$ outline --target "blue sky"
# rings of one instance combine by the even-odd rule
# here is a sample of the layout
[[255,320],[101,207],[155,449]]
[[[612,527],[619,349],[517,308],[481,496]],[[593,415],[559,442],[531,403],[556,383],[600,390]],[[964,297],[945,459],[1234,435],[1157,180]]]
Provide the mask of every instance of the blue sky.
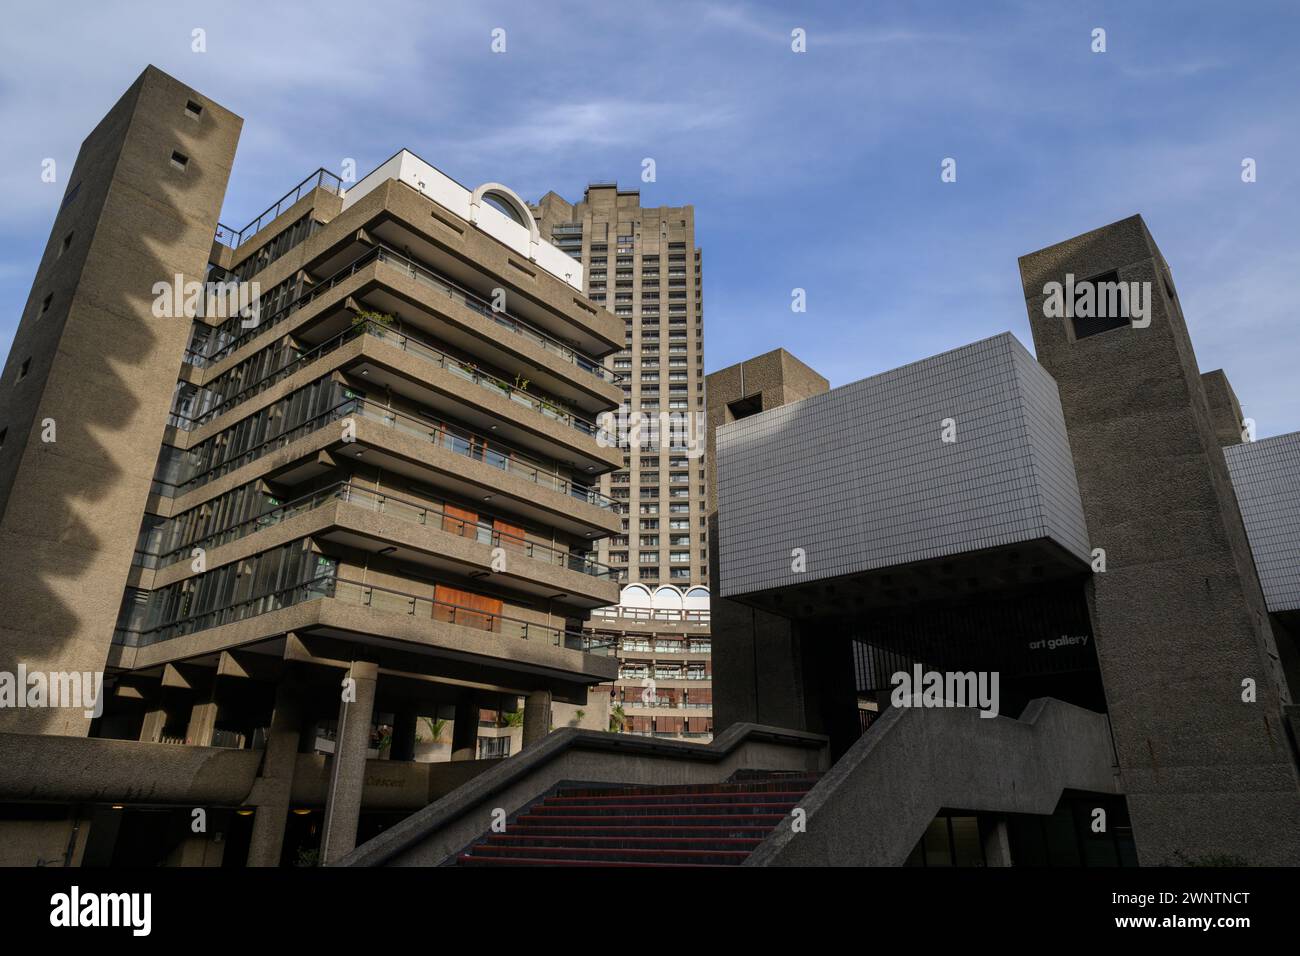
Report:
[[[1016,256],[1140,211],[1172,267],[1203,370],[1224,367],[1261,436],[1300,429],[1295,376],[1300,353],[1294,285],[1300,270],[1300,16],[1293,4],[1240,2],[748,4],[716,3],[371,2],[365,3],[27,3],[8,11],[0,42],[0,121],[6,201],[0,209],[0,349],[6,352],[65,184],[40,182],[44,157],[69,170],[81,140],[147,63],[153,63],[245,118],[244,130],[222,220],[239,228],[310,171],[354,158],[362,174],[405,145],[465,184],[501,180],[530,200],[551,189],[575,200],[592,179],[641,188],[644,204],[694,204],[705,267],[706,364],[709,371],[781,345],[840,384],[1008,329],[1031,347]],[[939,182],[942,158],[957,159],[957,183]],[[794,287],[807,289],[807,315],[789,311]],[[1092,28],[1107,30],[1107,53],[1089,52]],[[790,31],[806,29],[808,53],[791,53]],[[1258,182],[1241,183],[1242,158],[1257,160]],[[506,29],[507,53],[491,53],[491,30]],[[656,160],[657,182],[639,182],[644,157]],[[207,53],[190,51],[194,28],[206,30]]]

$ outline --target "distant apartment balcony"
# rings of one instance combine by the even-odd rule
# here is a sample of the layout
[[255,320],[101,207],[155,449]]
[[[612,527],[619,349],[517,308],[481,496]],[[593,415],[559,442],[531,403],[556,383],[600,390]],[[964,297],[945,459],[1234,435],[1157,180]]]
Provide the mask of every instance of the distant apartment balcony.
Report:
[[648,622],[679,623],[695,624],[707,627],[710,623],[710,611],[704,610],[661,609],[618,606],[610,608],[600,608],[592,612],[592,618],[612,621],[621,620],[628,620]]

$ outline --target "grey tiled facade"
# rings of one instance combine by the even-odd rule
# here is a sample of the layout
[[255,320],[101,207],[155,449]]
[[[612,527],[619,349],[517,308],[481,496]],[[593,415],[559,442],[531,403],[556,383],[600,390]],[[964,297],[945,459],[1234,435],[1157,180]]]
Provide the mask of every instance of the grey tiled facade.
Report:
[[1300,610],[1300,431],[1257,441],[1225,447],[1224,453],[1269,611],[1275,613]]
[[[1084,562],[1089,558],[1088,540],[1059,402],[1053,381],[1014,337],[1006,333],[724,426],[717,431],[722,596],[736,595],[1047,537]],[[792,571],[796,547],[806,551],[806,572]],[[941,440],[947,418],[955,423],[955,442]],[[770,495],[780,487],[784,506],[773,510]]]

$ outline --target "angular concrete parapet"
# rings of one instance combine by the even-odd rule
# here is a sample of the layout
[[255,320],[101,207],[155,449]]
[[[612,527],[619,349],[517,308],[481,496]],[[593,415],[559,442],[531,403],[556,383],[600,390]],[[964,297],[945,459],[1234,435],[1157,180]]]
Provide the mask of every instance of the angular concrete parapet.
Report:
[[828,768],[827,738],[819,735],[751,724],[735,724],[707,745],[565,728],[551,733],[540,743],[488,771],[361,846],[334,864],[340,866],[424,866],[441,864],[492,827],[497,810],[510,817],[563,782],[658,785],[719,783],[741,769],[814,772]]
[[889,708],[799,804],[806,814],[806,832],[793,832],[791,819],[784,820],[745,862],[746,866],[901,866],[942,807],[975,812],[1052,814],[1065,789],[1110,794],[1118,792],[1107,717],[1054,699],[1033,700],[1018,720],[1002,717],[987,719],[971,708]]

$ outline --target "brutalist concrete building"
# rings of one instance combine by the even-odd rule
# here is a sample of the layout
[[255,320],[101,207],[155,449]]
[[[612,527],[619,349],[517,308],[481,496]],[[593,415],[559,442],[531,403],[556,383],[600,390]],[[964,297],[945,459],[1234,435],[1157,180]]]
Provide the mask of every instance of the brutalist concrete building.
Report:
[[[1297,687],[1296,611],[1300,589],[1300,442],[1294,434],[1244,444],[1242,412],[1223,372],[1199,373],[1169,268],[1138,216],[1023,257],[1020,264],[1037,359],[1008,333],[776,408],[710,382],[710,407],[730,409],[716,434],[718,592],[713,609],[717,728],[751,720],[826,734],[838,772],[860,780],[827,792],[822,813],[846,827],[838,848],[786,835],[754,855],[766,862],[898,861],[904,846],[850,827],[855,813],[892,812],[920,803],[938,812],[908,860],[991,859],[990,848],[1015,862],[1145,864],[1221,861],[1300,864],[1300,814],[1293,687]],[[1001,714],[1025,726],[1020,750],[998,737],[1003,720],[957,721],[952,710],[891,707],[895,676],[918,667],[943,673],[997,673]],[[1053,317],[1044,294],[1075,280],[1147,283],[1150,315],[1138,318]],[[1045,715],[1053,707],[1077,721],[1068,734],[1054,734]],[[1086,825],[1100,807],[1111,823],[1101,835]],[[916,761],[931,762],[929,776],[912,774]]]
[[[502,184],[464,187],[404,149],[356,184],[317,171],[240,230],[217,222],[242,121],[151,67],[87,138],[67,186],[0,384],[0,862],[31,865],[817,864],[1076,865],[1300,861],[1295,689],[1300,686],[1300,437],[1252,441],[1227,376],[1199,371],[1169,268],[1138,216],[1027,255],[1019,262],[1036,354],[1001,334],[837,389],[783,350],[719,371],[706,384],[712,476],[693,458],[681,484],[696,524],[699,501],[717,502],[709,519],[713,733],[710,743],[608,731],[607,686],[619,675],[614,643],[588,615],[620,600],[616,575],[595,557],[599,539],[632,531],[597,480],[627,463],[594,424],[625,397],[605,358],[627,343],[624,323],[585,295],[584,263],[544,239],[531,209]],[[705,652],[688,646],[651,647],[653,664]],[[668,256],[692,251],[659,223]]]
[[[623,323],[584,295],[583,266],[542,238],[528,206],[500,183],[466,188],[405,149],[355,184],[318,170],[240,230],[218,223],[242,120],[161,71],[149,67],[83,143],[3,373],[0,412],[0,673],[23,676],[23,706],[11,694],[0,709],[0,852],[8,863],[293,862],[295,843],[327,860],[475,774],[485,737],[498,756],[514,713],[526,749],[550,731],[552,701],[584,710],[590,689],[617,676],[613,648],[582,632],[589,610],[618,602],[617,576],[595,559],[595,542],[621,530],[620,507],[598,491],[599,476],[622,465],[622,453],[599,442],[595,421],[624,397],[604,358],[623,344]],[[104,682],[98,709],[26,699],[30,675],[57,683],[69,673]],[[449,743],[451,761],[415,761],[419,740]],[[213,821],[204,835],[184,832],[189,807],[210,807]]]

